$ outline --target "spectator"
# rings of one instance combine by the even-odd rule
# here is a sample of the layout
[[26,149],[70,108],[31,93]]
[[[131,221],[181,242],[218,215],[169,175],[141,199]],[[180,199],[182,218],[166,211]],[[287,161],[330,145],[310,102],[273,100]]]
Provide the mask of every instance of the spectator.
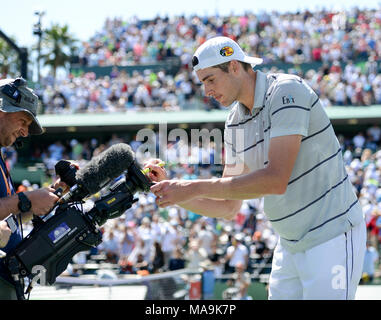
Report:
[[173,223],[166,223],[166,224],[164,228],[162,239],[162,248],[164,255],[164,269],[168,269],[169,265],[169,261],[176,247],[178,240],[178,236],[176,231],[174,227],[173,228]]
[[128,262],[132,264],[134,266],[139,262],[146,261],[147,263],[151,263],[154,253],[153,251],[154,247],[150,247],[146,246],[146,242],[141,238],[137,237],[135,245],[131,253],[128,257]]
[[[135,269],[137,274],[141,275],[145,275],[149,273],[149,261],[147,261],[142,253],[138,253],[136,261],[134,265],[134,269]],[[143,271],[145,272],[142,272]]]
[[200,230],[197,234],[197,236],[199,243],[200,247],[204,249],[207,253],[209,256],[212,252],[212,245],[216,240],[216,238],[212,231],[208,228],[207,222],[206,220],[202,220]]
[[119,255],[122,257],[128,257],[131,253],[134,247],[134,244],[136,240],[137,235],[131,225],[127,225],[122,232],[122,239],[120,245],[120,250]]
[[209,254],[208,259],[211,263],[214,271],[214,275],[217,277],[221,277],[224,271],[224,263],[225,265],[224,256],[224,251],[223,249],[219,247],[217,242],[212,243],[212,251],[210,255]]
[[105,252],[106,256],[106,262],[112,263],[116,264],[118,262],[119,258],[119,244],[117,240],[114,236],[114,232],[110,231],[108,234],[108,238],[104,240],[103,241],[99,247],[99,249]]
[[192,269],[198,269],[200,265],[200,263],[208,259],[208,257],[207,253],[204,249],[200,248],[199,243],[195,240],[194,240],[189,243],[189,247],[185,254],[185,257],[187,261],[187,268]]
[[362,279],[361,283],[372,283],[374,278],[375,268],[376,264],[378,264],[379,254],[375,247],[371,246],[370,242],[368,241],[367,240],[366,246],[366,250],[364,260],[363,272]]
[[243,237],[240,233],[234,236],[233,242],[231,246],[227,248],[227,250],[225,258],[226,262],[227,262],[225,270],[226,273],[232,273],[236,270],[235,269],[238,264],[243,264],[247,269],[249,254],[248,249],[243,243]]
[[377,125],[373,125],[367,129],[367,134],[371,141],[377,144],[380,143],[381,137],[381,130],[380,126]]
[[262,238],[262,234],[260,231],[256,231],[255,233],[254,231],[251,249],[251,254],[255,259],[256,262],[260,262],[263,258],[264,253],[267,251],[267,247],[265,242]]
[[374,207],[371,214],[371,218],[368,224],[367,223],[368,238],[371,244],[378,249],[379,245],[379,238],[378,240],[379,234],[379,226],[377,225],[377,221],[379,218],[380,217],[379,210],[377,207]]
[[366,140],[363,132],[359,132],[353,139],[353,143],[355,147],[355,148],[359,148],[362,149],[364,145]]
[[159,242],[155,241],[154,244],[155,252],[152,263],[152,273],[156,273],[161,272],[163,267],[164,267],[164,254],[161,248],[161,244]]
[[169,261],[169,265],[168,270],[171,271],[172,271],[185,268],[185,260],[182,248],[180,247],[176,247],[173,254],[170,259]]
[[232,299],[235,300],[250,300],[254,299],[252,297],[248,295],[248,290],[251,283],[251,279],[249,273],[244,270],[246,270],[246,266],[245,265],[241,263],[237,263],[235,269],[235,271],[232,276],[232,280],[228,281],[228,285],[234,287],[238,289],[238,294]]

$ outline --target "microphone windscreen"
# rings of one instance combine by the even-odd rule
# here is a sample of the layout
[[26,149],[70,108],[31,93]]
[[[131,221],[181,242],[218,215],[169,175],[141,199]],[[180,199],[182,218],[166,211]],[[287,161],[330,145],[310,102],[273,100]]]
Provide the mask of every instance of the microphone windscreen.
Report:
[[69,161],[65,160],[61,160],[56,163],[55,167],[55,171],[56,173],[64,183],[71,187],[75,185],[76,184],[76,180],[75,175],[76,175],[77,167]]
[[70,162],[66,160],[59,160],[55,165],[55,171],[57,175],[63,175],[67,172],[66,171],[70,169]]
[[135,159],[135,155],[130,146],[124,143],[120,143],[111,146],[109,148],[93,158],[82,168],[77,171],[76,176],[77,183],[86,189],[89,194],[94,194],[101,190],[107,183],[123,174],[124,171],[128,169]]

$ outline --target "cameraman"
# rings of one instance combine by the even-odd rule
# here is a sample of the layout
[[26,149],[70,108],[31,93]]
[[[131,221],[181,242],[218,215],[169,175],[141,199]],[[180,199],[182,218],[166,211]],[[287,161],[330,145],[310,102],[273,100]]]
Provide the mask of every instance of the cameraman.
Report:
[[[18,137],[26,137],[30,134],[37,135],[42,134],[43,130],[36,117],[38,102],[38,97],[31,89],[26,86],[26,81],[20,77],[16,79],[6,79],[0,80],[0,147],[5,147],[13,145]],[[17,230],[12,233],[8,242],[2,250],[6,253],[11,252],[22,239],[20,222],[24,223],[32,219],[33,215],[45,215],[51,210],[59,198],[54,193],[54,188],[42,188],[34,191],[22,192],[16,194],[15,189],[5,163],[1,154],[0,156],[0,220],[7,218],[11,213],[15,214],[18,221],[17,226]],[[8,270],[4,264],[4,259],[0,259],[0,299],[16,299],[16,292],[13,285],[13,281]]]

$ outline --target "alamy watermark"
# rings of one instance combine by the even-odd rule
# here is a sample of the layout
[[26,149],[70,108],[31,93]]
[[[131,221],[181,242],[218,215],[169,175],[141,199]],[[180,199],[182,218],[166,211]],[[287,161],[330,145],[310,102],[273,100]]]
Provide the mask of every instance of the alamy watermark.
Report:
[[331,272],[333,276],[331,282],[332,288],[336,290],[345,290],[347,285],[347,281],[346,268],[342,265],[336,265],[332,267]]
[[45,267],[41,265],[34,265],[31,271],[32,276],[33,275],[34,275],[31,281],[32,281],[33,286],[36,284],[38,284],[42,286],[44,286],[47,284],[46,279],[46,273],[47,271]]
[[[168,131],[168,125],[164,122],[160,122],[158,132],[148,128],[142,129],[137,132],[136,141],[141,143],[135,152],[148,158],[159,158],[167,163],[169,159],[168,153],[175,143],[176,145],[176,161],[181,165],[185,164],[188,165],[196,164],[217,165],[227,164],[241,168],[241,172],[237,171],[237,173],[243,173],[243,160],[244,152],[237,152],[237,150],[244,150],[244,130],[239,128],[222,130],[218,128],[214,128],[211,130],[205,128],[201,129],[191,129],[188,131],[181,128],[175,128]],[[224,142],[224,136],[229,141]],[[212,151],[213,157],[210,156]]]

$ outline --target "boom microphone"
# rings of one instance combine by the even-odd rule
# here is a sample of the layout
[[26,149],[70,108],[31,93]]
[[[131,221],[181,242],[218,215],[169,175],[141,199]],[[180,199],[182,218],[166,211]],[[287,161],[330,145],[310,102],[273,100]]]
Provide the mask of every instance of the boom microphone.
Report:
[[70,188],[70,191],[63,196],[59,201],[61,203],[72,201],[79,201],[86,197],[99,191],[112,180],[118,177],[134,163],[135,155],[130,146],[124,143],[120,143],[112,146],[97,156],[92,159],[82,168],[76,172],[76,184]]

